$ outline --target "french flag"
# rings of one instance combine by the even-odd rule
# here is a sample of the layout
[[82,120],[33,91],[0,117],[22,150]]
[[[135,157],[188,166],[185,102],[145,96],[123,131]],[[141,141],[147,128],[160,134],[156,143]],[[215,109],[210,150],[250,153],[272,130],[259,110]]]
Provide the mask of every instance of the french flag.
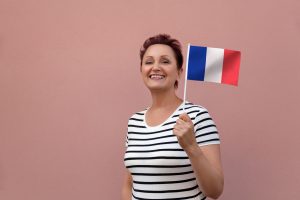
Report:
[[209,47],[195,46],[189,45],[188,53],[187,68],[188,68],[187,73],[187,80],[194,80],[211,82],[234,85],[238,86],[238,80],[240,64],[241,52],[227,49],[215,48]]

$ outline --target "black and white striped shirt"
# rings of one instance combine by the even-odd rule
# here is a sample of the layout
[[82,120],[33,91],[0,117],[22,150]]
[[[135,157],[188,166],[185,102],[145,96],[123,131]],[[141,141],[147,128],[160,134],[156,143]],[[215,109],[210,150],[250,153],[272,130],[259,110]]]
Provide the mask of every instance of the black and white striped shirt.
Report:
[[[148,126],[145,121],[145,114],[148,108],[131,116],[128,122],[128,131],[126,141],[126,152],[124,158],[125,166],[131,173],[133,179],[132,200],[181,200],[185,199],[194,200],[198,200],[206,198],[198,186],[196,180],[189,158],[185,152],[178,143],[177,138],[173,133],[173,128],[179,115],[183,112],[183,102],[166,121],[159,125],[152,127]],[[185,110],[194,123],[194,127],[196,140],[199,146],[214,144],[220,144],[219,135],[215,124],[207,111],[204,107],[189,102],[185,102]]]

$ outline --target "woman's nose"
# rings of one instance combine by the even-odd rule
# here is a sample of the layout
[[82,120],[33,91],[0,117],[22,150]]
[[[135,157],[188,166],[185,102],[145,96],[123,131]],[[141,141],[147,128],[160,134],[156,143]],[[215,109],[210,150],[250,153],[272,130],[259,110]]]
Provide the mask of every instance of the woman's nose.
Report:
[[160,70],[160,66],[159,62],[155,62],[152,69],[155,70]]

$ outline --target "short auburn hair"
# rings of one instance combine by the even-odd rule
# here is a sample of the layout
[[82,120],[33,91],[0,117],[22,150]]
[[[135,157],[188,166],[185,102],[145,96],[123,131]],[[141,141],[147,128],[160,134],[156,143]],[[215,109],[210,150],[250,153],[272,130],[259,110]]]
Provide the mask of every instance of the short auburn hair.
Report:
[[[172,38],[170,35],[166,34],[160,34],[147,38],[140,50],[140,66],[142,66],[142,61],[145,53],[150,46],[156,44],[161,44],[168,45],[173,50],[177,64],[177,69],[178,71],[182,69],[183,61],[183,57],[182,53],[181,46],[180,42],[176,39]],[[178,81],[176,81],[174,85],[175,88],[178,88]]]

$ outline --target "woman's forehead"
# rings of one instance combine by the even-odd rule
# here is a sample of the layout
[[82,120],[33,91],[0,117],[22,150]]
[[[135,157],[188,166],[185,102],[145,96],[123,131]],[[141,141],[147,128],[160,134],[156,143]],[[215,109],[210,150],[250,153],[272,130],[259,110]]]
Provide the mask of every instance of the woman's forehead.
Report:
[[149,46],[146,52],[145,53],[144,57],[174,57],[174,53],[171,47],[167,45],[161,44],[156,44]]

